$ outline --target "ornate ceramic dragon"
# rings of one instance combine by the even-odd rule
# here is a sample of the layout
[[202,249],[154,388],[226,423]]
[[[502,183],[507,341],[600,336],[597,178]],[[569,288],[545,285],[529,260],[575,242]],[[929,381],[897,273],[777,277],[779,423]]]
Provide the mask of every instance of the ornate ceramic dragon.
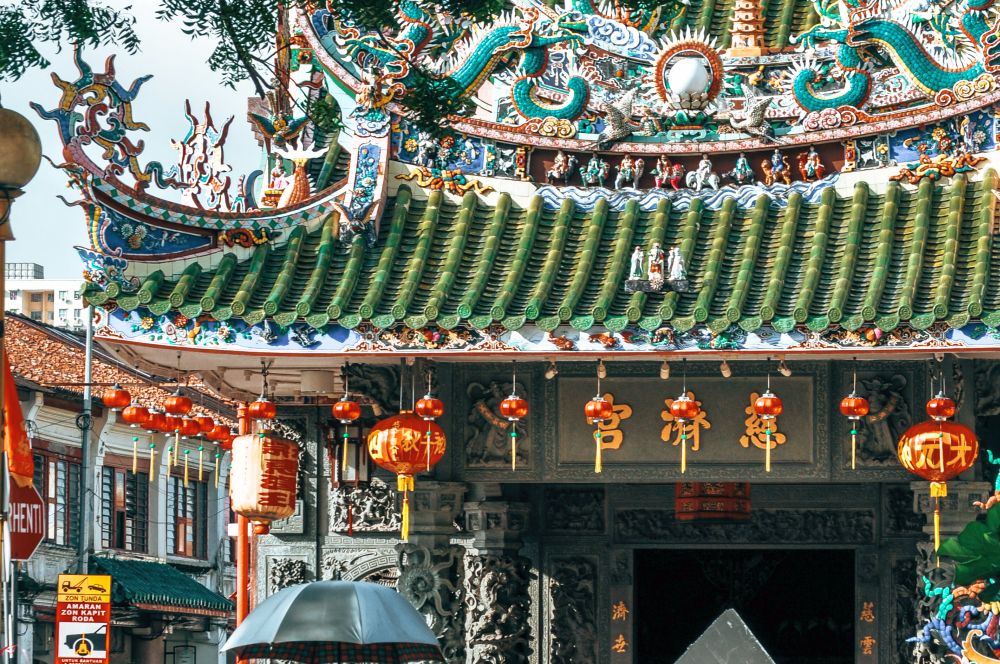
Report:
[[[512,101],[517,112],[526,119],[553,117],[557,119],[573,120],[586,108],[589,92],[587,81],[580,75],[570,76],[565,85],[569,95],[559,90],[550,90],[550,97],[567,97],[559,103],[542,101],[538,95],[542,85],[540,79],[547,69],[550,46],[579,47],[584,42],[577,27],[568,25],[575,20],[573,15],[564,16],[555,21],[543,17],[536,8],[524,8],[519,15],[513,13],[503,16],[489,26],[477,31],[454,47],[451,56],[435,64],[439,77],[451,80],[456,95],[463,95],[475,90],[510,53],[518,54],[520,60],[512,90]],[[413,1],[399,2],[398,13],[401,24],[406,26],[397,36],[388,38],[388,46],[379,36],[363,33],[355,26],[340,27],[341,43],[346,52],[362,69],[379,68],[401,89],[413,83],[416,75],[416,64],[420,62],[429,44],[440,36],[436,32],[437,22]]]

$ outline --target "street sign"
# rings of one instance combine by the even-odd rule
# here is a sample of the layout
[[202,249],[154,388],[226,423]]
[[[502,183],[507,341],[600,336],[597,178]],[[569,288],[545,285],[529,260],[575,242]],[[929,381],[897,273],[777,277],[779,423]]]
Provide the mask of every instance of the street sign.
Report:
[[28,560],[35,551],[45,536],[45,515],[44,504],[37,490],[32,487],[19,487],[12,481],[10,487],[9,518],[11,559],[21,561]]
[[57,589],[56,664],[108,664],[108,636],[111,618],[111,575],[59,575]]

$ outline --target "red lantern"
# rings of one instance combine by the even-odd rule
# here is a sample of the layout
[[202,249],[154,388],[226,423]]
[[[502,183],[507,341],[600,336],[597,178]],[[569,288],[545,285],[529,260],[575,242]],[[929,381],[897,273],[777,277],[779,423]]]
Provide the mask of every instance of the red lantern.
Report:
[[952,421],[940,420],[920,422],[910,427],[903,435],[898,444],[897,455],[904,469],[930,482],[930,494],[935,500],[934,524],[935,550],[940,546],[940,498],[948,496],[946,482],[972,467],[978,454],[978,441],[974,433],[967,427]]
[[210,440],[218,442],[227,438],[229,434],[229,428],[216,420],[212,429],[208,432],[207,436]]
[[227,429],[223,437],[219,438],[218,441],[220,448],[226,451],[231,451],[233,447],[233,443],[236,437],[235,433],[231,430]]
[[207,415],[200,415],[193,418],[197,423],[202,434],[206,434],[214,428],[215,422],[213,418]]
[[201,433],[201,428],[199,424],[196,420],[185,417],[180,419],[179,433],[183,439],[196,436]]
[[262,394],[256,401],[250,403],[248,407],[248,415],[251,419],[258,420],[272,420],[276,417],[277,411],[276,403],[266,400]]
[[516,471],[517,451],[517,437],[516,426],[519,421],[527,416],[529,411],[529,406],[527,401],[517,395],[515,391],[500,403],[499,407],[500,413],[510,424],[511,434],[512,471]]
[[183,418],[170,415],[164,415],[163,426],[164,428],[160,430],[166,433],[173,433],[180,434],[181,423]]
[[298,470],[299,448],[294,442],[265,435],[240,435],[233,440],[230,489],[231,509],[254,522],[254,533],[266,533],[271,521],[288,518],[295,513],[298,484]]
[[442,401],[434,397],[429,393],[416,402],[415,409],[416,414],[426,421],[432,421],[440,417],[444,414],[444,405]]
[[359,404],[349,399],[346,393],[340,400],[334,403],[331,409],[333,417],[343,424],[348,424],[360,418],[361,414],[361,408]]
[[132,398],[129,392],[121,387],[117,382],[111,388],[107,390],[101,395],[101,399],[104,405],[109,408],[115,413],[129,406],[132,402]]
[[697,418],[700,412],[700,408],[697,401],[691,398],[686,391],[685,391],[670,403],[669,409],[671,414],[680,426],[681,436],[681,473],[686,473],[686,442],[687,434],[686,423]]
[[942,421],[950,419],[956,414],[957,407],[954,400],[946,396],[940,391],[936,396],[927,402],[926,407],[926,411],[929,417],[936,421]]
[[754,403],[754,411],[765,423],[766,428],[765,431],[766,440],[765,453],[765,472],[771,472],[771,462],[770,458],[771,444],[771,422],[777,418],[783,411],[783,404],[780,398],[770,391],[769,387]]
[[165,409],[168,414],[179,416],[185,416],[189,414],[193,407],[192,400],[188,397],[183,395],[178,387],[177,391],[165,399],[164,405]]
[[613,416],[613,407],[612,403],[606,400],[598,393],[595,397],[588,401],[584,408],[584,415],[588,422],[596,427],[594,432],[595,446],[595,466],[594,473],[602,473],[602,454],[600,424],[609,419]]
[[163,432],[167,431],[167,426],[166,417],[162,412],[154,410],[150,411],[145,423],[146,429],[148,433]]
[[442,458],[446,449],[446,437],[440,426],[433,422],[426,422],[412,412],[404,411],[397,415],[378,422],[371,430],[368,436],[368,449],[373,461],[381,467],[397,475],[397,490],[403,493],[403,504],[401,536],[404,542],[408,540],[409,522],[409,503],[408,492],[413,490],[413,475],[422,470],[428,470]]
[[851,460],[851,464],[852,470],[856,468],[856,457],[858,426],[858,421],[869,413],[870,407],[868,400],[852,391],[850,395],[844,397],[841,401],[839,406],[841,414],[845,416],[852,421],[851,435],[852,439]]
[[133,403],[122,410],[121,419],[132,427],[140,427],[145,425],[150,416],[149,410],[137,403]]

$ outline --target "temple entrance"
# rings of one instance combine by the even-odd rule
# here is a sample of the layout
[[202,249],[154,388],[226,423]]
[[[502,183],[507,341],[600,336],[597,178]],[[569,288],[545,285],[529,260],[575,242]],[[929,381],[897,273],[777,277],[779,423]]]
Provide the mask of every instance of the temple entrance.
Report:
[[854,552],[850,550],[727,549],[721,550],[636,550],[635,555],[635,604],[637,612],[637,661],[646,664],[673,664],[724,610],[734,608],[777,664],[848,664],[854,661],[854,621],[855,587]]

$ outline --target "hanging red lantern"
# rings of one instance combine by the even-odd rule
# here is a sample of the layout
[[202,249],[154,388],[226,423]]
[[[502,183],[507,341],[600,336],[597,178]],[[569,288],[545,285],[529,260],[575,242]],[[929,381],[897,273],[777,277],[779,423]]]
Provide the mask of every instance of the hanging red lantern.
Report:
[[228,438],[229,434],[229,427],[216,421],[211,431],[206,435],[210,440],[218,442]]
[[248,406],[248,415],[251,419],[258,420],[273,420],[276,416],[277,412],[277,408],[276,404],[266,399],[262,393],[254,402],[251,402]]
[[180,419],[179,432],[183,440],[185,439],[199,435],[201,432],[201,428],[199,424],[196,420],[185,417]]
[[259,435],[240,435],[233,440],[230,488],[231,509],[254,523],[254,533],[261,534],[268,532],[270,522],[287,518],[295,514],[298,482],[299,447],[291,441],[263,434]]
[[691,398],[686,390],[670,403],[670,413],[680,426],[681,436],[681,472],[683,475],[686,471],[686,445],[687,433],[686,424],[696,419],[701,411],[697,401]]
[[224,437],[218,439],[218,443],[220,448],[226,451],[231,451],[233,447],[233,443],[237,435],[231,430],[227,430],[226,435],[225,433]]
[[973,431],[961,424],[946,420],[924,421],[911,426],[903,435],[898,444],[897,455],[904,469],[930,482],[930,496],[935,499],[934,522],[935,551],[940,545],[940,498],[948,496],[946,482],[972,467],[978,454],[978,441]]
[[957,408],[955,401],[940,391],[936,396],[927,402],[926,407],[926,411],[929,417],[936,421],[942,421],[950,419],[956,414]]
[[156,409],[149,412],[149,413],[145,423],[146,429],[148,433],[164,432],[168,430],[167,428],[166,415]]
[[516,429],[517,423],[528,415],[529,410],[529,406],[527,401],[516,394],[516,384],[511,395],[504,399],[499,406],[500,414],[507,419],[510,424],[511,432],[510,434],[511,440],[512,465],[511,463],[512,472],[516,470],[517,454],[517,434]]
[[783,404],[780,398],[770,391],[769,386],[764,393],[758,397],[754,403],[754,411],[765,424],[765,472],[771,472],[771,424],[783,410]]
[[121,417],[122,421],[126,422],[133,428],[145,426],[150,416],[149,410],[142,406],[134,402],[122,410]]
[[340,400],[334,403],[331,409],[333,417],[343,424],[348,424],[360,418],[361,414],[361,407],[357,402],[350,400],[346,393]]
[[609,419],[613,416],[613,407],[612,403],[606,400],[598,393],[595,397],[588,401],[584,408],[584,415],[588,422],[596,427],[594,432],[595,446],[595,464],[594,473],[602,473],[602,454],[600,424]]
[[111,388],[107,390],[101,395],[101,399],[104,405],[109,408],[115,413],[127,407],[131,404],[132,400],[131,394],[116,382]]
[[162,432],[167,433],[173,433],[180,434],[181,423],[183,418],[171,415],[164,415]]
[[870,407],[868,400],[852,391],[850,395],[844,397],[841,401],[839,406],[841,414],[848,418],[851,422],[851,435],[852,439],[851,458],[851,464],[852,470],[856,468],[856,458],[857,440],[859,421],[869,413]]
[[426,421],[431,421],[435,420],[443,415],[445,408],[443,402],[429,393],[416,402],[415,409],[416,414]]
[[[428,470],[442,458],[446,449],[446,437],[440,426],[433,422],[426,421],[410,411],[404,411],[397,415],[378,422],[371,430],[368,436],[368,450],[373,461],[381,467],[397,475],[397,488],[403,495],[401,539],[408,542],[409,524],[409,501],[408,492],[414,489],[414,476],[417,472]],[[430,442],[426,445],[427,457],[423,444],[425,437]]]
[[171,415],[180,416],[185,416],[189,414],[193,407],[193,403],[191,399],[181,393],[179,387],[174,393],[166,398],[164,405],[166,412]]
[[199,415],[193,418],[196,423],[198,424],[201,434],[206,434],[214,428],[215,422],[211,416],[205,415]]

